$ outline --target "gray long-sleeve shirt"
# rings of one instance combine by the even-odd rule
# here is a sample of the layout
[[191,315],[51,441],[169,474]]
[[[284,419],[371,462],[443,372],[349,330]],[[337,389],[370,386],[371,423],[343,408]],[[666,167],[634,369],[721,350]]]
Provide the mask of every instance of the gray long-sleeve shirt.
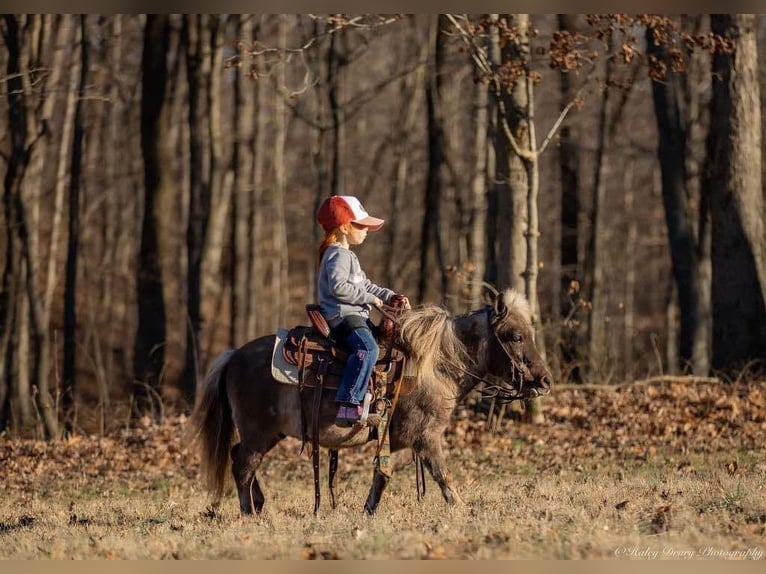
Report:
[[365,318],[369,317],[370,304],[374,301],[376,296],[387,303],[394,292],[371,282],[362,269],[357,257],[352,251],[337,244],[331,244],[323,254],[318,277],[318,291],[319,303],[322,313],[332,328],[336,327],[347,315],[358,315]]

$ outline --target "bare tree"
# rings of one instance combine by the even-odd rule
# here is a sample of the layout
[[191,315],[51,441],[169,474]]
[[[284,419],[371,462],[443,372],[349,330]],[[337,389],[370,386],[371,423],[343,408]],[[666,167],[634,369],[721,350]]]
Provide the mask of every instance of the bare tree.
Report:
[[592,193],[591,225],[585,257],[587,273],[588,295],[591,307],[588,319],[588,356],[591,372],[598,372],[603,368],[606,355],[606,339],[605,322],[607,306],[606,302],[607,292],[603,287],[604,269],[604,250],[605,216],[603,207],[606,182],[605,176],[608,132],[608,122],[610,95],[609,86],[613,78],[614,64],[611,54],[614,40],[611,33],[608,40],[608,56],[604,61],[604,79],[598,120],[596,152]]
[[202,295],[204,299],[215,304],[215,312],[206,315],[212,324],[211,336],[218,324],[220,315],[217,311],[223,303],[222,263],[225,250],[227,222],[230,209],[233,184],[233,174],[230,163],[227,159],[229,147],[223,133],[222,110],[223,101],[222,78],[224,73],[223,62],[223,46],[224,36],[222,32],[223,16],[215,15],[210,17],[206,32],[209,36],[210,72],[206,79],[206,103],[208,119],[206,124],[208,144],[207,150],[209,167],[210,211],[208,228],[205,236],[204,251],[202,262]]
[[[285,205],[287,180],[285,150],[287,134],[287,120],[286,107],[283,97],[280,92],[285,85],[286,73],[284,66],[280,66],[275,74],[274,79],[277,88],[274,92],[274,128],[273,151],[274,182],[271,188],[270,198],[273,217],[273,225],[272,229],[274,244],[274,249],[271,270],[274,287],[273,327],[285,324],[288,302],[288,252],[287,229],[285,215]],[[284,15],[279,15],[277,25],[278,45],[283,49],[287,46],[287,26]]]
[[[232,167],[234,179],[233,208],[231,212],[232,272],[231,308],[232,316],[230,338],[230,345],[235,346],[255,336],[248,329],[249,318],[256,313],[252,292],[257,289],[251,270],[256,253],[256,242],[251,239],[254,211],[256,206],[253,200],[254,184],[254,157],[259,152],[255,149],[256,109],[256,93],[259,83],[252,80],[254,65],[244,58],[237,63],[234,87],[233,121],[235,132],[232,153]],[[235,35],[240,53],[251,49],[254,38],[253,15],[235,15],[234,20]]]
[[166,57],[169,48],[170,28],[168,15],[147,15],[145,27],[142,62],[141,139],[144,164],[144,203],[137,280],[138,325],[135,342],[134,369],[134,416],[152,415],[157,419],[161,413],[160,402],[161,384],[164,369],[166,332],[163,281],[162,256],[166,243],[163,239],[162,221],[167,214],[167,203],[172,190],[171,156],[169,144],[165,96],[168,76]]
[[209,160],[207,153],[207,132],[206,125],[209,117],[206,111],[207,92],[206,81],[211,74],[210,50],[207,15],[183,15],[182,42],[185,47],[189,105],[188,110],[190,180],[188,207],[189,213],[186,236],[187,258],[187,314],[188,318],[184,370],[181,377],[181,386],[184,397],[189,404],[193,404],[200,367],[199,360],[199,335],[201,327],[201,280],[203,251],[211,203],[211,174],[207,168]]
[[[4,15],[2,32],[8,52],[7,67],[8,76],[7,91],[9,118],[8,125],[11,138],[11,145],[4,182],[4,200],[6,221],[16,229],[9,243],[11,249],[20,251],[20,258],[13,253],[6,263],[5,273],[19,274],[23,280],[24,296],[18,290],[11,300],[18,304],[27,297],[31,333],[37,358],[26,364],[27,356],[16,353],[16,359],[5,357],[9,364],[6,368],[6,376],[10,375],[10,364],[17,363],[17,374],[28,369],[36,385],[35,404],[42,418],[43,432],[48,439],[59,435],[57,414],[50,392],[47,364],[43,364],[46,356],[39,354],[45,349],[44,341],[47,335],[47,325],[43,326],[43,311],[35,283],[35,263],[32,257],[33,242],[29,226],[29,217],[22,193],[23,180],[31,159],[34,146],[41,134],[32,132],[36,122],[26,96],[32,93],[30,73],[23,52],[24,43],[21,23],[15,15]],[[30,29],[34,30],[35,16]],[[20,316],[16,313],[16,322]]]
[[733,43],[733,53],[715,53],[713,60],[713,92],[711,104],[711,126],[708,142],[708,174],[704,189],[709,197],[712,221],[713,368],[724,368],[753,359],[766,360],[766,244],[761,163],[761,116],[757,58],[756,20],[753,14],[722,14],[711,16],[711,31]]
[[428,133],[428,172],[425,193],[424,205],[425,209],[421,228],[420,267],[418,285],[418,297],[419,301],[434,300],[434,290],[430,287],[434,271],[438,272],[441,278],[439,294],[442,300],[446,292],[447,282],[440,229],[441,215],[441,171],[444,158],[444,132],[440,98],[444,60],[444,49],[445,35],[443,22],[444,15],[431,17],[428,42],[431,47],[431,69],[425,84]]
[[[698,344],[697,339],[706,335],[702,328],[701,309],[701,294],[697,243],[695,235],[693,215],[688,200],[686,167],[687,159],[687,126],[682,115],[680,104],[680,79],[669,65],[664,78],[655,78],[652,84],[652,91],[659,138],[658,155],[662,172],[662,193],[669,239],[673,271],[680,309],[679,358],[685,368],[687,364],[695,375],[706,375],[709,363],[704,352],[706,346]],[[650,26],[647,30],[648,55],[667,65],[668,59],[665,47],[656,41],[654,28]]]
[[[579,284],[582,280],[579,246],[580,240],[580,189],[581,185],[579,139],[571,118],[567,118],[562,124],[559,134],[559,168],[561,180],[561,204],[559,249],[561,272],[558,301],[561,316],[567,319],[561,330],[561,346],[562,360],[566,363],[575,364],[571,374],[575,380],[579,379],[579,369],[576,365],[578,344],[577,316],[579,308]],[[571,70],[563,69],[559,72],[560,86],[560,108],[564,109],[574,100],[576,93]],[[571,37],[577,35],[576,15],[558,14],[559,30]]]
[[469,250],[468,260],[472,263],[471,282],[469,286],[470,300],[470,308],[474,309],[481,305],[483,298],[483,281],[485,274],[486,233],[488,208],[487,203],[487,176],[489,93],[489,87],[482,82],[475,82],[473,93],[473,122],[474,126],[473,171],[471,182],[471,192]]
[[76,310],[77,278],[80,226],[79,212],[80,196],[80,188],[83,154],[85,92],[88,80],[89,66],[89,46],[87,16],[82,15],[79,22],[80,36],[80,72],[77,101],[74,119],[74,136],[72,146],[69,197],[68,205],[69,209],[68,239],[64,315],[64,356],[62,374],[63,381],[62,392],[62,402],[65,433],[71,434],[74,430],[76,378],[76,345],[77,319]]

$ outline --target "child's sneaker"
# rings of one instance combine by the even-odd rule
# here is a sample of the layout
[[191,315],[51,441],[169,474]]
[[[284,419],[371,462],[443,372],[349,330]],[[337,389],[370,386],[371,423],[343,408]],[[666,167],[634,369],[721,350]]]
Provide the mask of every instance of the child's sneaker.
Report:
[[341,405],[336,416],[335,423],[337,426],[344,427],[352,427],[359,421],[363,411],[362,405]]

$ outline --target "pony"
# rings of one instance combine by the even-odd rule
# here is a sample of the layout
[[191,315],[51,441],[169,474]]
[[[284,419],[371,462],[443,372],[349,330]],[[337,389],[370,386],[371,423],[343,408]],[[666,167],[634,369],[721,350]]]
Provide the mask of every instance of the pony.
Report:
[[[547,394],[552,384],[551,374],[536,348],[529,304],[522,294],[512,290],[500,293],[484,308],[454,318],[440,306],[424,305],[405,312],[399,317],[400,338],[415,366],[416,385],[411,393],[400,397],[389,423],[390,452],[410,447],[438,485],[447,504],[463,502],[450,477],[442,444],[444,434],[456,405],[473,389],[483,382],[482,392],[501,401],[524,400]],[[223,496],[230,463],[242,514],[261,513],[265,499],[256,474],[265,455],[284,438],[302,436],[301,400],[307,417],[306,428],[312,428],[312,392],[300,394],[297,386],[278,382],[271,376],[271,361],[276,335],[271,334],[254,340],[235,350],[227,350],[214,360],[199,390],[197,404],[191,419],[191,432],[201,451],[201,471],[216,508]],[[365,444],[369,433],[335,426],[335,390],[326,390],[322,396],[318,419],[320,446],[332,449],[348,448]],[[364,510],[374,515],[389,479],[376,465]],[[235,428],[240,440],[230,450]]]

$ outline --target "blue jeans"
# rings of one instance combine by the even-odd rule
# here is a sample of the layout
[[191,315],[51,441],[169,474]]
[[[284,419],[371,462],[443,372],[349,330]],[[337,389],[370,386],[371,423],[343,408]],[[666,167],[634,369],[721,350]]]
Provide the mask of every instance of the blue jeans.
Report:
[[365,393],[367,389],[368,383],[378,357],[378,346],[369,328],[359,327],[352,331],[345,337],[344,341],[350,352],[348,360],[343,372],[342,379],[336,395],[336,402],[340,402],[358,405],[363,403]]

